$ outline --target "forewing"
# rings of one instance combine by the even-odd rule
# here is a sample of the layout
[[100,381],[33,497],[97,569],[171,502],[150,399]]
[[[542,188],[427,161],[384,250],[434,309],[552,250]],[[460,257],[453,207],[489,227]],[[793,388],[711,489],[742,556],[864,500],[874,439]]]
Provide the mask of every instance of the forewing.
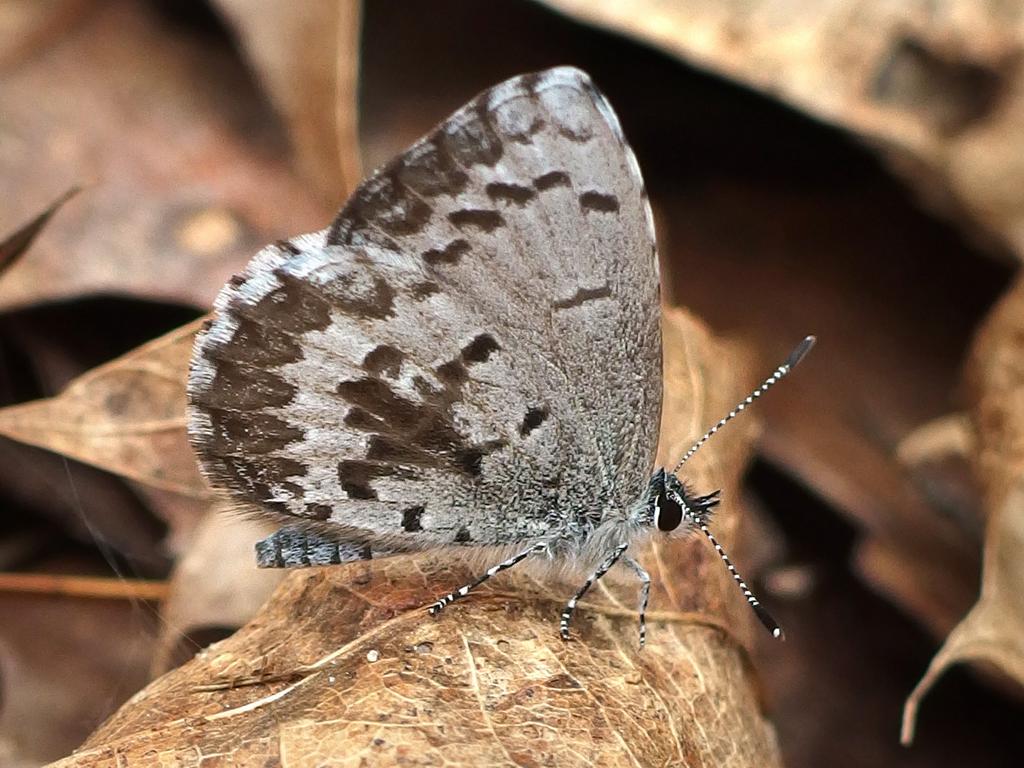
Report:
[[653,459],[661,398],[660,316],[653,225],[637,163],[609,106],[583,73],[568,67],[510,79],[478,97],[360,186],[329,230],[269,246],[221,292],[211,326],[198,340],[189,381],[192,439],[206,472],[239,497],[269,510],[419,546],[444,542],[492,544],[539,538],[631,504],[644,489]]

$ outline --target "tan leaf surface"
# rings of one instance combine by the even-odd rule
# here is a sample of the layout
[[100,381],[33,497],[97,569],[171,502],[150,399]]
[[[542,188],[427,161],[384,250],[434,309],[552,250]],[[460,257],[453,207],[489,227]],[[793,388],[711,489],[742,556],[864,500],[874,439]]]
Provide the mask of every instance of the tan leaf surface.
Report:
[[951,633],[906,702],[901,739],[907,744],[913,739],[916,716],[923,698],[950,665],[967,661],[994,668],[1020,686],[1024,686],[1024,281],[1019,281],[1006,297],[997,305],[978,335],[967,372],[973,403],[973,418],[978,446],[977,471],[984,487],[988,516],[980,597],[970,612]]
[[202,323],[201,319],[173,331],[77,378],[57,397],[0,408],[0,435],[67,456],[157,488],[201,498],[210,494],[197,469],[185,432],[185,378],[194,336]]
[[4,0],[0,5],[0,70],[15,64],[47,44],[48,40],[59,35],[87,12],[93,0]]
[[[744,636],[751,622],[746,607],[707,542],[688,541],[654,549],[641,555],[655,580],[648,648],[637,653],[636,586],[630,581],[613,584],[582,604],[569,645],[557,638],[557,615],[571,586],[513,576],[456,605],[434,621],[425,615],[424,605],[474,572],[434,555],[402,557],[291,574],[251,624],[140,692],[60,766],[196,765],[215,754],[234,765],[333,766],[397,763],[475,765],[600,765],[775,766],[780,762],[773,732],[763,716],[747,656],[731,627]],[[685,313],[674,311],[666,321],[666,404],[661,455],[674,457],[698,433],[734,403],[752,377],[736,350],[713,340]],[[694,462],[689,476],[701,489],[723,488],[726,501],[716,527],[728,544],[734,539],[736,488],[756,423],[745,417]]]
[[331,215],[281,159],[287,150],[271,111],[247,71],[228,46],[211,46],[162,20],[154,4],[115,0],[98,4],[21,61],[7,64],[0,80],[0,112],[3,116],[4,139],[0,144],[0,231],[8,231],[32,217],[52,199],[54,190],[82,183],[90,192],[51,223],[28,256],[7,272],[0,284],[0,310],[91,293],[131,294],[164,301],[208,306],[219,287],[265,243],[285,233],[313,231]]
[[357,103],[359,39],[361,7],[359,0],[303,0],[283,4],[274,0],[217,0],[216,4],[239,34],[248,57],[258,72],[262,82],[286,120],[300,171],[330,205],[339,206],[362,177],[358,138]]
[[176,651],[184,639],[209,628],[237,628],[250,621],[286,574],[279,569],[254,569],[254,543],[273,531],[262,524],[239,515],[226,512],[211,504],[212,509],[204,516],[190,533],[189,542],[171,574],[168,597],[161,603],[162,626],[153,668],[158,673],[166,672],[174,665]]

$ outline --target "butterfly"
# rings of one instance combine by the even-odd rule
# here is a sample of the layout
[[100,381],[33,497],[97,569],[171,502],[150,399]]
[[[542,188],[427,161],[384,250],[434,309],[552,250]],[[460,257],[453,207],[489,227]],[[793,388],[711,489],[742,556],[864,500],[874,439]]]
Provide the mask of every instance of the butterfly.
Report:
[[283,527],[257,545],[257,564],[270,567],[330,564],[407,552],[457,547],[499,549],[504,557],[470,583],[440,598],[428,609],[435,614],[489,578],[529,558],[568,564],[589,575],[561,612],[560,635],[567,640],[574,609],[587,590],[618,562],[639,580],[640,644],[644,644],[650,577],[632,554],[647,537],[703,534],[710,540],[762,622],[778,638],[783,632],[753,595],[707,527],[719,494],[697,495],[676,477],[680,467],[717,430],[791,370],[814,342],[809,336],[762,385],[695,444],[674,469],[652,471],[662,399],[659,277],[653,218],[638,164],[613,110],[583,71],[561,67],[513,78],[486,90],[362,183],[328,229],[268,245],[218,294],[213,318],[197,338],[188,380],[189,434],[202,468],[214,484]]

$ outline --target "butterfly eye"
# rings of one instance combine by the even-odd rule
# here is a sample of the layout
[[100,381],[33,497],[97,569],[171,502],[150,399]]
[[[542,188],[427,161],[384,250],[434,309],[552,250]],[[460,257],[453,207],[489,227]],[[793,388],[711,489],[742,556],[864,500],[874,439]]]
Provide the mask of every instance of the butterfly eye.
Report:
[[675,530],[681,524],[683,516],[683,509],[668,492],[663,491],[656,497],[655,510],[655,523],[659,530],[667,532]]

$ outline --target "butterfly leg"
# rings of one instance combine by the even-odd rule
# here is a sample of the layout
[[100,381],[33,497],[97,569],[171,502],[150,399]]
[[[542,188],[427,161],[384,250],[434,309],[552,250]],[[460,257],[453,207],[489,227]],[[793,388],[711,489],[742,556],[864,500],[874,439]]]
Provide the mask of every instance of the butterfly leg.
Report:
[[628,542],[618,546],[588,579],[572,598],[568,602],[562,612],[560,623],[560,635],[563,640],[569,640],[569,625],[574,611],[579,600],[584,596],[594,583],[600,579],[620,558],[628,547]]
[[532,554],[542,552],[547,549],[547,543],[538,543],[498,564],[491,567],[485,573],[475,580],[442,597],[427,610],[431,615],[435,615],[450,603],[465,596],[473,589],[497,574],[514,566]]
[[648,604],[651,579],[647,572],[637,561],[627,556],[622,558],[622,562],[633,570],[641,582],[639,609],[639,638],[640,648],[644,647],[646,639],[646,626],[645,615]]

